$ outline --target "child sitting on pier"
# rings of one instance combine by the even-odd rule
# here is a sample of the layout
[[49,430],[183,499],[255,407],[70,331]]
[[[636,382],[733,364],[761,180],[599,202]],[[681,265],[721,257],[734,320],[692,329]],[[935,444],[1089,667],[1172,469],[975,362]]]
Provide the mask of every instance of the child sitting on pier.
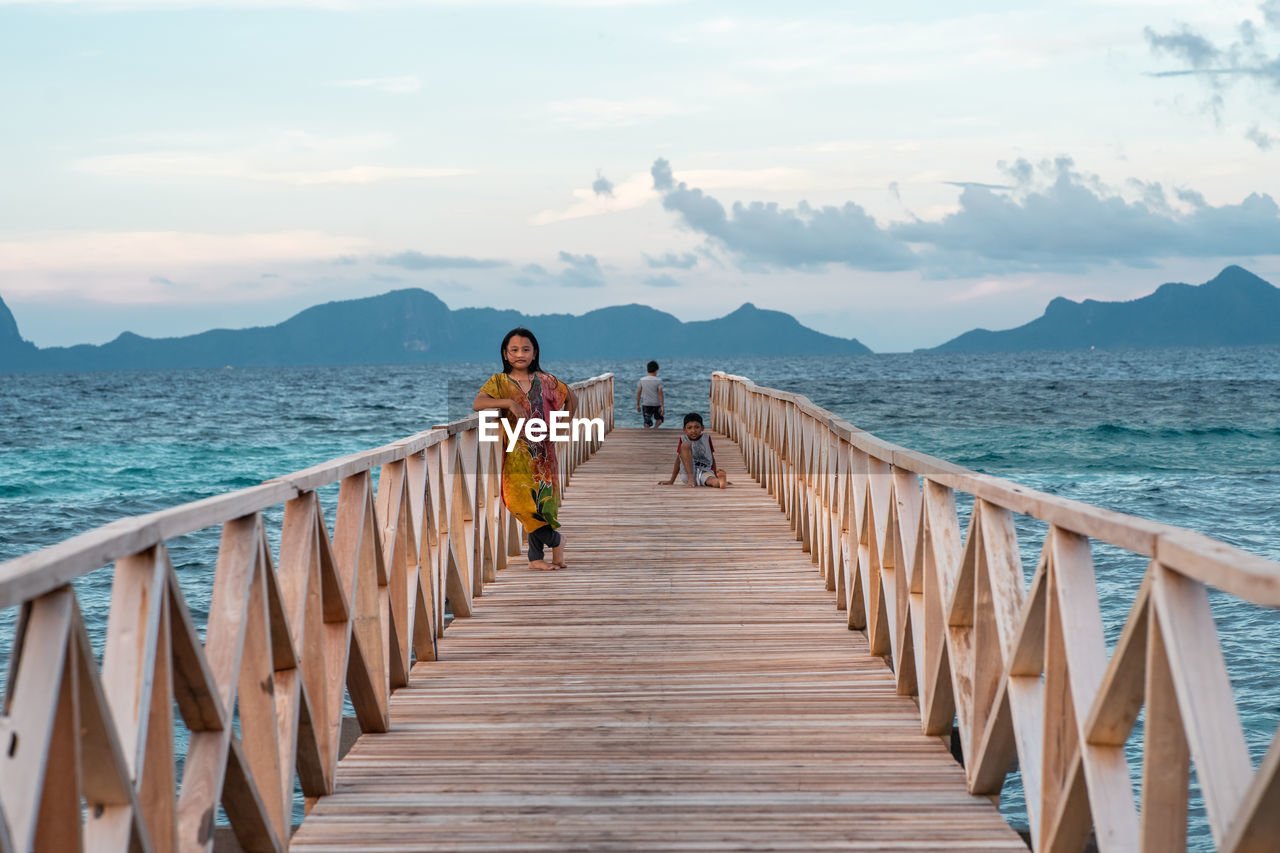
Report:
[[709,434],[704,433],[703,419],[697,412],[684,415],[683,434],[677,441],[677,454],[671,477],[664,481],[659,481],[659,485],[672,485],[676,476],[683,467],[684,483],[690,487],[705,486],[724,488],[730,484],[723,469],[715,468],[714,448]]

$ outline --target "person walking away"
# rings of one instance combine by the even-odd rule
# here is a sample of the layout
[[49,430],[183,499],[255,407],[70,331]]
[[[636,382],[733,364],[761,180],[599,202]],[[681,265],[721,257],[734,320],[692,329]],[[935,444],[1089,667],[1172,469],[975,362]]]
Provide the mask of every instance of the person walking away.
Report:
[[636,397],[636,411],[643,413],[643,424],[645,428],[659,428],[665,419],[665,404],[662,380],[657,377],[659,366],[657,362],[650,360],[646,367],[647,375],[639,380]]

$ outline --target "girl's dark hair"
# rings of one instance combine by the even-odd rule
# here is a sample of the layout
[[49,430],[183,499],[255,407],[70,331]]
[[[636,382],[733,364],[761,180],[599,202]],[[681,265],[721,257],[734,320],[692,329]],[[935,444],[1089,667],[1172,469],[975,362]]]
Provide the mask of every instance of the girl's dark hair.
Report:
[[506,356],[506,349],[511,339],[516,336],[521,336],[530,340],[534,351],[534,357],[528,368],[531,373],[542,372],[539,361],[540,349],[537,339],[531,331],[523,327],[517,327],[508,332],[503,338],[500,348],[500,356],[503,366],[504,373],[510,373],[512,366]]
[[684,415],[683,424],[687,426],[690,423],[696,423],[700,425],[704,425],[702,416],[698,413],[695,412]]

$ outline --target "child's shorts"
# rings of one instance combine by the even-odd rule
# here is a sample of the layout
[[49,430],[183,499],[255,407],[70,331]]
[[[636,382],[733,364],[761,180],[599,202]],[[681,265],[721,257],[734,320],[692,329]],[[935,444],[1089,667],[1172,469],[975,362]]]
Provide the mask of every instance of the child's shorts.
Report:
[[660,426],[664,419],[661,413],[661,406],[650,406],[646,405],[642,407],[644,427],[649,427],[655,425]]
[[[707,485],[707,479],[714,476],[714,470],[707,468],[702,468],[698,467],[694,469],[694,478],[696,486],[703,486]],[[687,479],[684,481],[687,483]]]

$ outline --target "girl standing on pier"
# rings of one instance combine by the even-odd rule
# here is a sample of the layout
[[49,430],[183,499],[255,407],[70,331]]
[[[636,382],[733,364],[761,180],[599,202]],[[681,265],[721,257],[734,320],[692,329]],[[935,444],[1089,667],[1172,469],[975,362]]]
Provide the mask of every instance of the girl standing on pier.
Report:
[[[531,441],[522,429],[513,447],[505,452],[501,477],[501,493],[504,506],[519,519],[529,536],[528,558],[531,569],[548,570],[565,567],[563,535],[559,532],[558,510],[560,495],[556,451],[553,440]],[[507,332],[499,349],[504,372],[493,374],[480,390],[473,403],[473,410],[499,409],[507,426],[514,430],[519,419],[550,421],[551,412],[567,410],[571,418],[576,408],[576,397],[566,384],[540,368],[538,339],[527,329],[519,327]],[[545,561],[545,549],[552,547],[552,562]]]

